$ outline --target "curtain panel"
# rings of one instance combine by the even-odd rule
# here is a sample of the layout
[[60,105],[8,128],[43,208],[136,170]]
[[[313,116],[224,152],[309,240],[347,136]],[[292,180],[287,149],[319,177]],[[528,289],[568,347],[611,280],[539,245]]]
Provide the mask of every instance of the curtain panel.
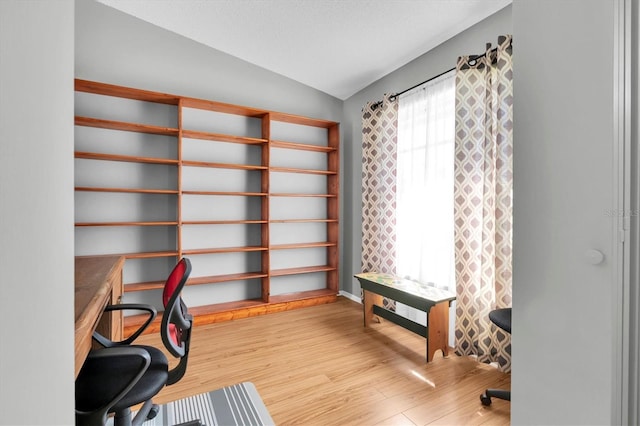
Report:
[[456,106],[454,182],[454,222],[456,285],[456,323],[455,338],[456,352],[461,355],[476,355],[480,362],[497,362],[503,371],[510,371],[511,351],[510,336],[492,324],[487,316],[492,309],[511,307],[512,289],[512,201],[513,99],[511,35],[498,38],[498,47],[494,51],[488,44],[486,54],[478,58],[466,56],[458,58],[456,75]]
[[455,283],[453,223],[453,172],[455,121],[455,73],[451,72],[431,80],[399,97],[398,120],[397,230],[397,275],[441,288],[453,290]]
[[[396,196],[398,99],[391,100],[392,95],[386,94],[381,103],[369,102],[363,107],[362,124],[363,161],[362,166],[362,271],[396,274]],[[395,302],[384,298],[383,303],[386,308],[395,309]]]

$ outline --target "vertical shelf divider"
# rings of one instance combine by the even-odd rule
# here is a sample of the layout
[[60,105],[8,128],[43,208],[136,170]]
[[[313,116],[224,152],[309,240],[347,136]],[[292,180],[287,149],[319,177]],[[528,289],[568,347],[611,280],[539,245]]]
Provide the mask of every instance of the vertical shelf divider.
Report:
[[178,102],[178,129],[177,152],[178,167],[177,174],[177,226],[176,233],[177,243],[178,261],[183,257],[182,230],[183,226],[182,221],[182,209],[183,199],[182,192],[183,188],[182,183],[182,173],[183,169],[182,165],[183,159],[183,100],[181,97]]
[[335,149],[328,153],[327,166],[329,171],[336,173],[328,176],[327,183],[328,194],[334,196],[327,199],[327,218],[336,221],[327,223],[328,241],[335,245],[327,247],[327,255],[328,265],[334,269],[327,272],[327,288],[337,292],[339,288],[339,273],[338,269],[339,249],[339,149],[339,124],[335,124],[328,129],[328,146]]
[[[270,173],[269,169],[270,165],[271,118],[269,112],[262,117],[262,138],[268,141],[262,145],[261,164],[266,167],[261,173],[261,192],[268,195],[261,198],[261,220],[265,221],[261,226],[261,242],[263,247],[270,247],[270,212],[269,208],[270,202]],[[270,304],[270,250],[264,250],[261,255],[261,261],[262,273],[267,275],[261,279],[262,288],[261,291],[263,301]]]

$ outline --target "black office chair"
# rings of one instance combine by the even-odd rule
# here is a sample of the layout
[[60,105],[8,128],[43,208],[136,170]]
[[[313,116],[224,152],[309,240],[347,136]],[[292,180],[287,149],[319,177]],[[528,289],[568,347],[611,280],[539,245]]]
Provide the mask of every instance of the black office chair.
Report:
[[[512,308],[495,309],[489,313],[490,320],[497,326],[506,332],[511,333],[511,314]],[[482,405],[487,406],[491,405],[491,397],[509,401],[510,401],[510,390],[492,389],[487,389],[480,397]]]
[[[76,425],[105,425],[109,413],[114,413],[114,425],[139,425],[148,419],[152,419],[158,413],[158,408],[151,400],[164,386],[174,384],[184,376],[188,359],[192,322],[192,317],[188,312],[180,294],[191,271],[190,259],[183,258],[177,264],[165,282],[163,294],[164,311],[161,326],[161,334],[163,342],[169,352],[181,361],[170,371],[168,361],[164,353],[155,347],[143,345],[131,345],[131,338],[116,343],[102,336],[96,338],[105,348],[92,351],[87,358],[76,380]],[[141,403],[144,403],[133,420],[130,407]],[[155,318],[155,308],[146,305],[145,309]],[[142,332],[139,330],[133,335],[137,336]],[[151,322],[147,321],[142,330]]]

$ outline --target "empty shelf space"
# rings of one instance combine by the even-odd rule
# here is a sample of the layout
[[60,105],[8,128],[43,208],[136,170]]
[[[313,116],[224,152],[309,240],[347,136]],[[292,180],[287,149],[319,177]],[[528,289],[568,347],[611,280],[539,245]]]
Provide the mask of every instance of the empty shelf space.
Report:
[[266,273],[258,272],[248,272],[246,273],[242,273],[221,275],[198,277],[191,278],[187,281],[187,285],[196,285],[211,284],[234,281],[253,279],[260,279],[268,276]]
[[269,169],[271,172],[290,173],[314,174],[321,175],[336,175],[337,172],[329,170],[302,169],[297,168],[279,167],[270,167]]
[[328,242],[310,242],[306,243],[282,244],[277,245],[273,245],[268,248],[271,250],[275,250],[296,249],[306,248],[323,247],[327,247],[336,246],[336,243]]
[[269,167],[258,165],[239,164],[223,163],[204,162],[198,161],[182,161],[182,165],[184,166],[212,168],[241,169],[239,170],[267,170]]
[[326,265],[321,265],[319,266],[300,267],[274,270],[270,271],[269,275],[273,277],[291,275],[319,272],[333,271],[338,268]]
[[118,121],[76,116],[75,119],[75,124],[79,126],[102,128],[106,129],[126,131],[143,133],[172,136],[178,136],[179,132],[178,128],[172,128],[150,125]]
[[271,148],[279,148],[297,150],[301,150],[317,152],[322,152],[327,153],[337,151],[337,148],[333,147],[298,143],[289,142],[273,140],[270,143]]
[[220,142],[240,143],[241,144],[258,145],[265,144],[269,141],[267,139],[246,137],[217,133],[200,131],[188,130],[183,130],[182,133],[183,138],[187,138],[204,140],[208,140]]
[[227,247],[213,248],[191,249],[186,249],[181,252],[185,255],[212,254],[225,253],[248,252],[262,251],[266,251],[269,249],[267,247],[255,246],[242,246],[240,247]]
[[178,165],[178,160],[172,159],[155,158],[134,156],[109,154],[75,151],[75,158],[108,161],[130,162],[135,163],[162,164],[160,165]]

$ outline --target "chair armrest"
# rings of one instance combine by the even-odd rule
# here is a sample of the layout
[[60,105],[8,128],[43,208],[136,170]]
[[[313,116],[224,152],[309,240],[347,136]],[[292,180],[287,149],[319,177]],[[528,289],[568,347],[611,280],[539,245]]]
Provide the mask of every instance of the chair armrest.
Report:
[[113,341],[104,336],[96,331],[93,334],[93,339],[95,340],[104,347],[110,347],[130,345],[132,343],[138,338],[157,316],[157,311],[155,307],[147,304],[129,303],[125,304],[119,304],[109,305],[105,307],[104,312],[127,310],[137,310],[146,311],[148,317],[144,323],[130,336],[128,338],[121,341]]
[[[150,365],[151,357],[148,351],[140,347],[114,347],[95,350],[90,352],[76,380],[76,415],[90,415],[94,413],[102,413],[106,416],[107,410],[123,398],[139,381]],[[78,406],[82,407],[87,405],[81,399],[88,394],[89,401],[95,401],[94,391],[98,380],[114,380],[107,388],[112,389],[113,393],[105,397],[106,402],[98,409],[93,409],[89,412],[78,410]]]

